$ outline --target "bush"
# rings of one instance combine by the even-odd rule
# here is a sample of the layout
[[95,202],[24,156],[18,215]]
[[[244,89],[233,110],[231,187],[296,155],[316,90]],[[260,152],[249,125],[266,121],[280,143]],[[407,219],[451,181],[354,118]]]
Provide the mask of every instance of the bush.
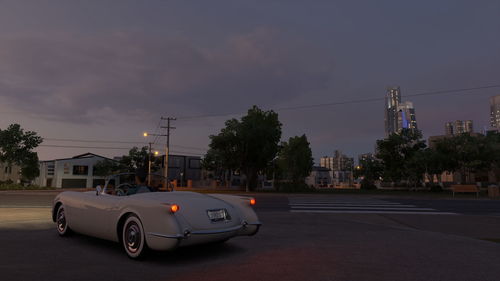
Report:
[[15,184],[13,183],[9,184],[6,182],[2,183],[0,183],[0,190],[46,190],[55,189],[52,187],[42,187],[35,185],[29,185]]
[[287,182],[285,183],[276,183],[275,188],[276,186],[276,191],[283,192],[313,192],[316,190],[304,183],[295,183]]
[[442,192],[443,190],[443,188],[439,185],[432,185],[430,189],[432,193],[433,192]]
[[366,179],[363,179],[361,182],[361,189],[368,190],[373,190],[377,189],[377,188],[374,183],[373,181],[370,181]]

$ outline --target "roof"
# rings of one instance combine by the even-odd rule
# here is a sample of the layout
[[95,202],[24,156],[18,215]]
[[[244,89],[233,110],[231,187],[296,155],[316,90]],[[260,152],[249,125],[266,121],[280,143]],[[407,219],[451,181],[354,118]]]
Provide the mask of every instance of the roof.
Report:
[[47,160],[41,161],[39,162],[48,162],[59,161],[76,159],[89,158],[93,157],[97,157],[107,159],[113,161],[117,161],[109,158],[99,155],[92,153],[88,152],[83,154],[82,154],[74,156],[75,157],[67,158],[63,158],[51,160]]

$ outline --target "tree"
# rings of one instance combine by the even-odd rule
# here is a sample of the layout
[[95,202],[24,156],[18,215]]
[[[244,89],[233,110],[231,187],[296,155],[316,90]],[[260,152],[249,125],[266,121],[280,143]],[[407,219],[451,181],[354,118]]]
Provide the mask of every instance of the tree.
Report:
[[158,157],[155,157],[153,153],[148,157],[148,146],[141,147],[143,148],[134,147],[130,149],[128,155],[124,155],[119,161],[115,161],[106,159],[101,161],[97,162],[95,166],[95,174],[99,176],[105,176],[113,174],[119,172],[123,173],[127,172],[132,173],[136,173],[139,169],[146,172],[148,169],[148,161],[151,160],[151,171],[154,172],[160,169],[162,161],[162,159]]
[[376,180],[379,180],[382,175],[383,171],[383,166],[380,160],[375,158],[370,158],[366,159],[360,160],[359,164],[354,170],[354,177],[358,178],[362,177],[361,186],[362,189],[372,189],[376,188],[375,183]]
[[137,147],[133,147],[133,148],[129,150],[129,154],[125,155],[121,158],[120,163],[122,166],[122,171],[125,172],[131,172],[133,173],[137,171],[135,170],[142,169],[147,169],[148,165],[148,148],[149,147],[145,146],[140,149]]
[[383,178],[390,181],[397,182],[403,179],[407,181],[407,183],[419,181],[423,173],[421,169],[421,159],[416,156],[418,152],[425,148],[425,143],[422,139],[421,131],[409,129],[404,129],[399,133],[391,134],[388,138],[377,141],[377,148],[378,152],[376,156],[380,160],[383,167]]
[[215,166],[231,170],[239,170],[246,176],[247,182],[247,191],[256,187],[258,173],[265,170],[276,156],[281,135],[281,124],[278,119],[278,114],[273,111],[263,111],[254,105],[241,120],[233,119],[226,121],[225,126],[218,135],[210,135],[211,141],[205,162],[214,161]]
[[123,165],[119,162],[107,159],[97,162],[94,166],[94,175],[103,177],[111,175],[115,173],[123,171]]
[[306,135],[291,137],[288,142],[282,142],[280,152],[279,150],[277,161],[276,161],[279,173],[281,179],[291,180],[295,184],[303,183],[305,178],[310,175],[314,163],[313,161],[312,152],[308,141]]
[[8,164],[9,165],[15,164],[20,166],[22,178],[26,180],[32,180],[39,175],[39,166],[37,153],[32,151],[35,148],[44,140],[35,132],[31,131],[24,131],[19,124],[12,124],[5,130],[0,130],[0,161]]
[[488,138],[481,135],[473,136],[470,134],[467,133],[440,140],[436,142],[437,149],[446,156],[446,170],[452,172],[460,172],[462,183],[466,183],[471,181],[471,174],[483,170],[489,169],[497,160],[498,153],[496,152],[494,137]]
[[448,162],[448,158],[446,154],[442,150],[438,148],[431,148],[429,147],[420,152],[419,158],[420,156],[423,160],[422,164],[429,181],[434,186],[434,178],[437,178],[440,184],[441,174],[447,170]]

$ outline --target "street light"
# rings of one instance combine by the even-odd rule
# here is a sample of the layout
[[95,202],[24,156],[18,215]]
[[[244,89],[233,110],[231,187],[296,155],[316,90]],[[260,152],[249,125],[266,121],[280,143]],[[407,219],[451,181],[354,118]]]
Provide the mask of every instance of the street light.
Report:
[[[168,171],[167,173],[168,165],[168,149],[166,146],[165,150],[166,154],[164,164],[164,185],[166,189],[168,186],[167,181],[168,183]],[[150,185],[151,179],[151,162],[150,158],[151,154],[151,148],[152,144],[150,141],[149,145],[148,164],[148,185]],[[144,137],[155,136],[166,136],[168,135],[158,134],[152,134],[144,131],[143,135]],[[159,155],[159,151],[155,151],[154,154],[155,156]]]

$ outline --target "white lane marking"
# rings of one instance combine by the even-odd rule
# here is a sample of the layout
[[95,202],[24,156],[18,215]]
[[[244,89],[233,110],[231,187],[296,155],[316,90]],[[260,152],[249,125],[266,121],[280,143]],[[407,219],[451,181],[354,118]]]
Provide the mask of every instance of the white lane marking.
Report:
[[361,207],[350,207],[352,206],[346,207],[325,207],[319,206],[309,207],[305,206],[301,207],[295,206],[291,206],[292,209],[305,209],[305,210],[309,209],[313,210],[316,209],[337,210],[354,210],[358,209],[361,210],[410,210],[431,211],[435,211],[435,209],[429,208],[408,207],[402,207],[404,208],[398,207],[369,207],[365,206]]
[[386,204],[364,204],[360,203],[354,204],[342,204],[332,203],[312,204],[303,204],[296,203],[292,204],[289,204],[289,206],[363,206],[382,207],[417,207],[414,205],[404,205]]
[[397,203],[381,201],[372,201],[368,202],[358,201],[289,201],[289,203],[294,204],[380,204],[397,205],[401,205],[401,203]]
[[436,215],[458,215],[457,213],[447,212],[422,212],[400,211],[360,211],[338,210],[290,210],[290,212],[297,213],[335,213],[340,214],[344,213],[355,214],[411,214]]

